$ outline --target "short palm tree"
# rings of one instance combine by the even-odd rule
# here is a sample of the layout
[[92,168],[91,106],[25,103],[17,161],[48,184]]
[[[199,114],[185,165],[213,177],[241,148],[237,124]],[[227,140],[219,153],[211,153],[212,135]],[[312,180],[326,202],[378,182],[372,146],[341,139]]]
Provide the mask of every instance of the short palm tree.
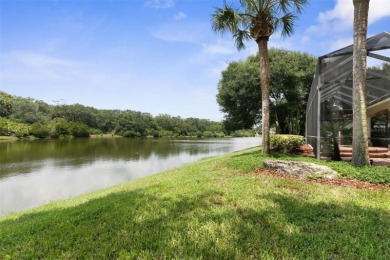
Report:
[[280,30],[282,36],[289,36],[293,33],[294,23],[299,16],[295,15],[300,13],[309,0],[240,0],[238,5],[229,4],[224,0],[224,8],[215,8],[212,21],[212,28],[215,32],[220,33],[230,32],[235,40],[236,46],[238,50],[245,48],[244,41],[252,39],[256,41],[259,49],[260,63],[260,75],[262,99],[262,138],[263,146],[262,150],[264,154],[268,154],[270,149],[269,142],[270,125],[269,112],[269,89],[270,73],[268,53],[268,40],[273,33]]

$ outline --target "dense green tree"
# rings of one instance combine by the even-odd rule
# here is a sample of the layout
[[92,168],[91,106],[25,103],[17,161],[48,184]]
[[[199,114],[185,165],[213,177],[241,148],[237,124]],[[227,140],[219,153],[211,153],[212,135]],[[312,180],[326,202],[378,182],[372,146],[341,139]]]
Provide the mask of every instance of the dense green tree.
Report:
[[270,49],[270,68],[271,72],[270,76],[271,82],[270,86],[271,108],[271,121],[275,125],[277,133],[288,134],[293,134],[304,135],[305,127],[305,117],[306,105],[316,67],[317,59],[309,54],[278,49]]
[[269,95],[270,71],[268,53],[268,41],[270,37],[275,31],[280,30],[282,36],[290,36],[293,32],[294,22],[297,18],[296,13],[300,13],[303,7],[307,4],[308,0],[240,0],[238,6],[229,5],[224,0],[224,8],[216,8],[213,18],[212,27],[214,31],[222,33],[230,32],[235,40],[238,50],[245,48],[244,41],[251,39],[255,40],[258,46],[260,59],[260,71],[262,110],[262,152],[267,155],[270,150],[270,141],[269,137],[270,131],[269,108]]
[[104,133],[111,133],[114,131],[117,121],[118,118],[121,112],[120,110],[99,110],[96,115],[96,125],[95,127],[100,130]]
[[70,135],[70,124],[66,119],[62,118],[56,118],[56,119],[52,121],[51,126],[52,124],[51,131],[51,137],[57,138],[60,137],[66,137]]
[[258,77],[258,57],[256,58],[249,58],[244,61],[229,63],[227,69],[222,72],[222,77],[218,85],[217,101],[221,108],[221,111],[225,114],[224,125],[226,130],[231,131],[242,129],[247,129],[252,128],[254,124],[259,124],[261,120],[261,102],[259,102],[259,96],[261,95],[260,84]]
[[42,101],[38,101],[30,98],[24,98],[10,95],[0,91],[0,98],[4,115],[7,114],[7,119],[0,116],[0,135],[17,135],[23,137],[29,134],[29,133],[39,138],[46,138],[48,130],[51,138],[66,137],[70,136],[79,137],[86,137],[91,134],[112,133],[128,137],[147,136],[217,136],[224,136],[224,131],[222,123],[209,121],[204,119],[192,118],[185,119],[164,114],[154,117],[151,114],[128,110],[124,111],[118,110],[100,110],[78,104],[69,105],[59,104],[52,106]]
[[148,129],[151,133],[151,130],[158,128],[157,127],[150,113],[143,113],[135,111],[128,110],[122,112],[119,116],[115,129],[115,133],[121,135],[128,137],[144,136],[148,136]]
[[369,165],[368,142],[367,113],[367,101],[366,78],[367,54],[367,44],[366,40],[367,36],[368,14],[369,6],[369,0],[353,0],[354,8],[354,16],[353,29],[354,33],[353,56],[353,129],[353,140],[352,163],[357,166]]
[[[313,56],[303,53],[271,48],[269,52],[271,75],[270,93],[271,101],[271,124],[275,126],[278,133],[289,134],[303,134],[304,130],[306,103],[309,94],[313,76],[315,72],[316,60]],[[250,56],[244,61],[230,63],[225,71],[222,72],[222,77],[219,83],[218,88],[217,100],[222,110],[225,114],[225,126],[229,131],[251,128],[260,122],[261,114],[261,105],[256,97],[260,94],[259,83],[257,79],[257,70],[259,55],[256,56]]]
[[90,132],[87,126],[86,125],[79,122],[73,122],[70,124],[70,128],[69,130],[70,134],[74,137],[90,137]]
[[97,110],[91,107],[87,107],[80,104],[75,104],[71,105],[59,105],[55,106],[52,116],[52,118],[64,118],[70,122],[78,122],[82,123],[91,127],[96,127],[96,118]]
[[12,96],[0,91],[0,117],[8,117],[12,112]]
[[8,117],[13,120],[18,122],[32,124],[36,122],[40,122],[42,123],[48,120],[49,116],[50,110],[43,101],[37,101],[31,98],[12,97],[12,113]]

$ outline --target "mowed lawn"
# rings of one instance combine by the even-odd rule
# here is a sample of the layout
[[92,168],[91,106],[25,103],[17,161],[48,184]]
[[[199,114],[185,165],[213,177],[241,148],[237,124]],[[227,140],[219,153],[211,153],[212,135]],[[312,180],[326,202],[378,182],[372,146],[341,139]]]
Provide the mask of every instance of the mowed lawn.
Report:
[[[39,208],[0,219],[0,259],[134,259],[188,258],[219,259],[308,259],[390,259],[390,189],[371,190],[303,182],[279,177],[256,174],[252,170],[262,166],[262,160],[266,158],[259,153],[259,147],[219,157],[206,159],[186,166],[103,190],[47,205]],[[347,164],[338,163],[333,166],[340,171],[345,169],[353,174],[360,171]],[[390,179],[390,168],[375,168],[386,181]],[[285,157],[296,160],[307,160],[300,157]],[[278,160],[284,156],[277,155]]]

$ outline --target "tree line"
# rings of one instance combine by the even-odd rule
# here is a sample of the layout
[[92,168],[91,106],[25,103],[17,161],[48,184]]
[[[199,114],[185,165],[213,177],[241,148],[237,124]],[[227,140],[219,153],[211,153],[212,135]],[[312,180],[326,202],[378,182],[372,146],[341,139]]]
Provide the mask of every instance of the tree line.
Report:
[[40,138],[45,138],[49,137],[54,138],[70,136],[79,137],[88,137],[92,134],[113,134],[126,137],[143,137],[147,136],[160,137],[174,137],[185,136],[208,137],[221,137],[229,135],[240,136],[251,136],[255,135],[255,131],[251,129],[243,131],[226,131],[222,123],[205,119],[193,118],[183,118],[166,114],[161,114],[157,116],[153,116],[149,113],[130,110],[102,110],[78,104],[73,104],[69,105],[65,104],[49,105],[43,101],[15,96],[0,91],[0,135],[13,135],[19,137],[25,137],[31,135]]

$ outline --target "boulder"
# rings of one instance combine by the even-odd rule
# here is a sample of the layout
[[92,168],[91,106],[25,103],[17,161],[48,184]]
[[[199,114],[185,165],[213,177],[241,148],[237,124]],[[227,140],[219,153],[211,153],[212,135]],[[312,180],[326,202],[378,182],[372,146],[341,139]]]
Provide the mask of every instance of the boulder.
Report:
[[317,165],[312,163],[292,161],[274,160],[264,160],[263,162],[266,167],[270,169],[274,170],[278,173],[282,174],[291,175],[297,177],[301,179],[332,179],[337,178],[337,172],[326,166]]

